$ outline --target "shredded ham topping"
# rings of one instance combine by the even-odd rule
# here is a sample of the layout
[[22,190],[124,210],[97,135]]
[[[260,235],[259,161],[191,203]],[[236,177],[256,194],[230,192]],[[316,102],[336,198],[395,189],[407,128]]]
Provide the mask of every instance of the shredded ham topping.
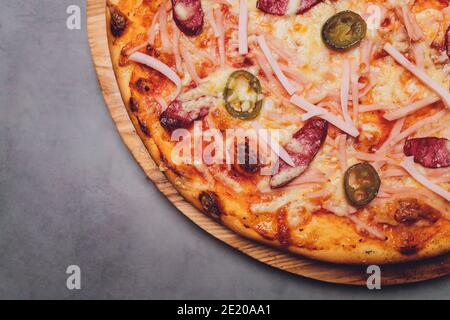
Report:
[[132,61],[147,65],[147,66],[152,68],[160,72],[172,81],[176,85],[176,89],[175,93],[171,97],[171,101],[175,100],[181,92],[182,86],[182,82],[180,78],[170,67],[158,60],[148,55],[139,52],[135,52],[128,58]]
[[391,104],[373,104],[371,105],[360,105],[359,107],[359,111],[362,113],[366,112],[370,112],[382,110],[388,110],[395,109],[396,107],[395,105]]
[[350,83],[350,72],[351,72],[350,68],[351,68],[349,60],[345,60],[343,64],[342,76],[341,89],[341,102],[342,112],[345,122],[350,123],[352,123],[348,110],[349,95]]
[[162,47],[164,51],[168,52],[171,50],[171,46],[168,29],[167,26],[167,14],[165,6],[161,5],[159,11],[159,22],[161,39],[162,43]]
[[157,31],[157,26],[159,19],[159,9],[155,14],[152,20],[152,22],[148,32],[148,38],[149,44],[154,45],[155,40]]
[[296,89],[286,76],[281,69],[279,65],[269,48],[266,41],[264,36],[262,34],[261,36],[257,36],[257,40],[259,45],[275,74],[289,95],[293,95],[296,91]]
[[225,46],[225,35],[224,20],[223,15],[220,9],[216,9],[215,8],[214,13],[216,19],[216,23],[218,30],[219,34],[218,41],[219,48],[220,62],[220,67],[224,67],[226,63]]
[[384,118],[390,121],[398,120],[399,119],[407,116],[425,107],[435,103],[441,100],[440,98],[432,96],[433,97],[428,97],[410,104],[396,110],[392,112],[386,113],[384,114]]
[[357,228],[365,231],[374,237],[381,240],[386,240],[386,235],[384,234],[376,228],[369,225],[354,215],[350,215],[349,218],[357,227]]
[[220,35],[220,30],[218,26],[217,25],[212,9],[208,7],[205,11],[206,17],[206,18],[210,24],[213,31],[215,37],[218,38]]
[[347,151],[346,153],[347,144],[346,146],[347,140],[347,135],[345,134],[341,134],[338,138],[339,158],[340,166],[342,175],[344,175],[348,167],[347,160]]
[[155,99],[155,100],[159,105],[161,109],[161,112],[164,112],[167,108],[168,107],[167,103],[164,99],[164,98],[160,96],[156,96]]
[[401,6],[401,8],[402,16],[405,27],[407,31],[408,35],[412,41],[416,42],[422,40],[425,36],[417,22],[415,18],[412,14],[407,4],[405,4]]
[[334,193],[336,191],[336,187],[335,186],[331,186],[315,192],[307,193],[305,196],[306,200],[307,199],[326,198],[327,197]]
[[437,93],[442,99],[447,107],[450,108],[450,95],[449,91],[440,84],[433,79],[422,70],[413,64],[395,48],[395,47],[388,43],[384,44],[384,50],[389,54],[400,64],[413,74],[431,89]]
[[387,152],[391,145],[391,142],[400,134],[405,122],[405,118],[400,118],[402,119],[397,120],[392,129],[390,134],[388,138],[376,153],[378,155],[382,154],[383,155]]
[[238,33],[239,43],[239,54],[244,55],[248,54],[248,9],[247,5],[246,0],[240,0],[239,3],[239,29]]
[[373,55],[374,46],[374,42],[370,39],[364,39],[361,44],[360,51],[360,61],[362,73],[366,75],[370,73],[370,66]]
[[424,70],[424,52],[423,48],[420,44],[416,43],[412,45],[412,49],[414,56],[415,62],[417,67],[423,70]]
[[294,162],[286,150],[281,146],[269,135],[269,138],[268,136],[264,135],[262,130],[263,128],[260,124],[255,122],[253,125],[254,128],[257,132],[259,140],[261,141],[270,147],[270,149],[289,165],[292,167],[296,167]]
[[182,63],[182,59],[180,51],[180,42],[179,44],[180,36],[180,32],[178,28],[173,28],[173,36],[172,41],[173,49],[174,57],[175,55],[176,68],[179,73],[181,73],[183,72]]
[[393,137],[393,138],[389,143],[389,145],[393,145],[405,139],[413,134],[423,127],[425,126],[433,123],[440,120],[442,118],[447,114],[447,110],[442,110],[434,115],[421,120],[416,122],[416,123],[404,131],[397,135]]
[[327,179],[324,173],[316,169],[310,169],[306,171],[301,175],[288,184],[291,186],[306,184],[313,183],[324,183],[329,182],[329,179]]
[[415,166],[414,157],[406,157],[401,164],[404,169],[415,179],[424,186],[433,192],[442,197],[448,201],[450,201],[450,192],[449,192],[443,188],[429,180],[427,177],[420,173],[418,169]]
[[329,122],[343,131],[354,137],[359,136],[359,131],[352,125],[347,123],[341,119],[324,109],[316,106],[311,103],[305,99],[297,95],[293,95],[290,101],[295,105],[308,112],[314,112],[319,115],[319,117]]
[[353,119],[354,125],[358,123],[359,111],[359,66],[356,60],[354,59],[353,58],[350,65],[351,69],[350,76],[350,81],[352,94],[353,110]]

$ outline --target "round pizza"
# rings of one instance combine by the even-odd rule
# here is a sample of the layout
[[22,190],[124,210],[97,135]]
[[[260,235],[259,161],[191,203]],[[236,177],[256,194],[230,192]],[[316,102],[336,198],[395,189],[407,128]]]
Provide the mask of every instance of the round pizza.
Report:
[[311,258],[337,263],[365,264],[395,263],[422,259],[450,252],[450,8],[448,0],[109,0],[106,9],[109,47],[118,84],[131,120],[148,151],[172,184],[190,203],[235,232],[250,239]]

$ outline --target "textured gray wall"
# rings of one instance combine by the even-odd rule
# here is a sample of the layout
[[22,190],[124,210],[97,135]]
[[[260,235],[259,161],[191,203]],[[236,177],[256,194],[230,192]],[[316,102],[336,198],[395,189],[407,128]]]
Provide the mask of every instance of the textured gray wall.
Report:
[[[330,285],[290,275],[263,265],[239,253],[209,236],[186,219],[148,181],[123,144],[104,105],[91,61],[83,19],[83,31],[70,31],[65,28],[66,6],[77,3],[85,11],[85,2],[80,0],[1,0],[0,21],[0,298],[224,298],[228,299],[239,298],[351,298],[450,298],[450,278],[420,284],[388,288],[376,293],[360,288]],[[65,286],[67,265],[76,264],[82,268],[82,291],[68,291]]]

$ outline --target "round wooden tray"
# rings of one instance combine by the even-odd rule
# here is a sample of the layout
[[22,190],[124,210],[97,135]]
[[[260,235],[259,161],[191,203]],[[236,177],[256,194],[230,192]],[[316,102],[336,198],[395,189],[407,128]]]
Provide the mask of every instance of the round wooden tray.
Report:
[[[186,216],[205,231],[236,249],[270,266],[309,278],[334,283],[356,285],[365,285],[368,277],[365,266],[356,266],[329,264],[286,253],[248,240],[237,235],[218,223],[207,217],[183,199],[167,180],[157,167],[137,134],[124,105],[116,81],[111,62],[107,40],[105,11],[106,7],[106,0],[87,0],[87,26],[89,42],[96,70],[104,98],[113,119],[122,138],[136,160],[150,179],[165,196]],[[442,257],[426,260],[421,262],[382,266],[382,285],[391,285],[416,282],[437,278],[450,274],[450,254]]]

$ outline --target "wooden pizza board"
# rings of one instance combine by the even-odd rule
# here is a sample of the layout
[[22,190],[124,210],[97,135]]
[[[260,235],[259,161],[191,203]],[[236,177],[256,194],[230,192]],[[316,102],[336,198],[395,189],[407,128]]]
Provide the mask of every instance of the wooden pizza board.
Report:
[[[107,40],[105,11],[106,7],[106,0],[87,0],[87,25],[88,37],[94,63],[105,101],[117,128],[123,140],[148,177],[165,196],[186,216],[201,228],[213,236],[249,256],[263,263],[282,270],[305,277],[327,282],[354,285],[366,285],[368,276],[366,266],[359,266],[339,265],[321,262],[283,252],[273,248],[250,241],[234,233],[205,215],[184,200],[157,167],[137,134],[124,105],[116,81],[111,62]],[[440,257],[420,262],[382,266],[382,286],[417,282],[437,278],[450,274],[450,255]]]

